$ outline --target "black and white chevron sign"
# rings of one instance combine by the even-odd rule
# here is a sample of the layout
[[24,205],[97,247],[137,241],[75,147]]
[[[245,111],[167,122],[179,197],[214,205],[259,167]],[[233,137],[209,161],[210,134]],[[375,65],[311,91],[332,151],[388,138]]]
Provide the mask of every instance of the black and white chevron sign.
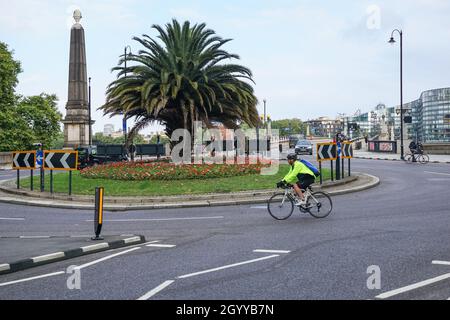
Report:
[[16,170],[27,169],[36,169],[36,151],[17,151],[13,152],[13,163],[12,168]]
[[345,141],[342,145],[342,158],[349,159],[349,158],[353,158],[353,152],[352,143],[345,143]]
[[44,170],[77,170],[78,155],[78,151],[66,150],[45,150],[44,155],[43,166]]
[[317,144],[317,160],[319,161],[336,160],[337,158],[337,153],[336,144],[334,143],[324,143],[322,144]]

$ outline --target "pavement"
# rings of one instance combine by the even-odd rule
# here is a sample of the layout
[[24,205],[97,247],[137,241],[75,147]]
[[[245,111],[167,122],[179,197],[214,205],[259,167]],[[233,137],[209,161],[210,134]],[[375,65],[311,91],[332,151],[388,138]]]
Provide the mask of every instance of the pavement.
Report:
[[[402,161],[404,161],[400,159],[400,154],[396,154],[379,152],[371,152],[360,150],[354,150],[354,158],[364,159],[383,160]],[[450,164],[450,155],[441,155],[429,154],[430,162],[433,163],[445,163]]]
[[[230,193],[222,193],[198,195],[171,196],[151,197],[105,197],[104,202],[104,209],[111,211],[144,210],[199,207],[206,207],[236,205],[255,203],[266,203],[271,196],[280,190],[274,189],[272,190],[260,190]],[[15,184],[15,180],[0,181],[0,202],[15,204],[46,207],[70,209],[94,209],[94,196],[70,196],[62,194],[51,194],[47,192],[32,191],[23,189],[16,189]],[[321,185],[317,184],[313,184],[313,189],[325,191],[332,195],[336,195],[362,191],[376,186],[380,183],[378,178],[369,174],[353,172],[351,176],[338,181],[329,181],[325,182]]]

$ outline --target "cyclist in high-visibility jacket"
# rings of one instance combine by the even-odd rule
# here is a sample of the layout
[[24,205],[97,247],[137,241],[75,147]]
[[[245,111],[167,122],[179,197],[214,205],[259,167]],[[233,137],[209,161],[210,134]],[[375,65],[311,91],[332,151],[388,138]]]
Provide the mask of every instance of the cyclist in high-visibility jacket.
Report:
[[289,154],[287,157],[289,165],[291,166],[289,171],[287,175],[277,185],[277,187],[281,187],[282,185],[289,184],[293,185],[294,189],[298,196],[300,200],[296,202],[296,205],[306,205],[302,189],[304,190],[308,187],[315,182],[315,176],[313,172],[304,164],[297,160],[297,154]]

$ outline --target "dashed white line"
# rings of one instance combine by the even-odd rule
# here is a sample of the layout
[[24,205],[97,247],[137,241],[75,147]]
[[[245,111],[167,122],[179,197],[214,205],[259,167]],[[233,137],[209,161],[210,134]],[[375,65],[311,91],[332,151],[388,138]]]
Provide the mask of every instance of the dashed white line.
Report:
[[[187,220],[197,220],[218,219],[222,219],[225,217],[223,216],[214,216],[212,217],[199,217],[179,218],[164,218],[144,219],[118,219],[104,220],[104,222],[144,222],[149,221],[147,222],[154,221],[175,221],[180,220],[178,221]],[[95,220],[86,220],[86,222],[92,222]]]
[[276,253],[285,254],[289,253],[292,251],[284,250],[269,250],[261,249],[257,249],[252,252],[259,253],[271,253],[278,254]]
[[165,248],[171,248],[176,247],[176,245],[164,244],[149,244],[145,246],[150,247]]
[[431,264],[446,265],[450,265],[450,261],[443,261],[435,260],[431,262],[433,263]]
[[422,287],[432,284],[436,282],[442,281],[450,278],[450,273],[449,273],[430,279],[426,280],[410,285],[401,288],[386,292],[375,297],[376,298],[380,299],[384,299],[403,293]]
[[199,275],[217,271],[225,269],[239,266],[252,263],[269,259],[277,257],[279,257],[279,255],[273,255],[256,259],[241,262],[233,264],[215,268],[202,271],[184,275],[178,277],[176,278],[182,279],[191,277]]
[[0,283],[0,287],[6,286],[19,283],[30,281],[38,279],[45,278],[62,274],[66,274],[65,273],[64,271],[58,271],[60,272],[49,273],[51,274],[46,274],[39,276],[28,278],[12,281],[10,282]]
[[429,171],[423,171],[426,173],[440,175],[450,176],[450,173],[433,172]]
[[138,300],[147,300],[156,294],[161,291],[174,282],[174,280],[168,280],[166,281],[157,287],[153,289],[144,295],[137,299]]
[[26,219],[24,218],[12,218],[4,217],[0,217],[0,220],[4,220],[17,221],[23,221]]

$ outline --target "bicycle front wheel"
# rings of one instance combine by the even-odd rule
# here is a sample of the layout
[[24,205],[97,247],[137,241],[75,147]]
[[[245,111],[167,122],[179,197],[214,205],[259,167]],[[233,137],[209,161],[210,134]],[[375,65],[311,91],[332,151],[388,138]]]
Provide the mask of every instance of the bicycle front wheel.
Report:
[[271,216],[277,220],[284,220],[288,218],[292,215],[294,208],[294,204],[290,198],[283,193],[277,193],[270,198],[268,202],[268,210]]
[[421,154],[418,158],[418,161],[422,164],[427,164],[429,161],[429,156],[425,154]]
[[413,155],[411,154],[405,154],[404,157],[404,161],[408,163],[412,163],[413,161]]
[[329,195],[324,192],[319,191],[313,193],[308,197],[307,204],[308,210],[311,215],[316,218],[324,218],[328,216],[331,212],[333,207],[332,201]]

